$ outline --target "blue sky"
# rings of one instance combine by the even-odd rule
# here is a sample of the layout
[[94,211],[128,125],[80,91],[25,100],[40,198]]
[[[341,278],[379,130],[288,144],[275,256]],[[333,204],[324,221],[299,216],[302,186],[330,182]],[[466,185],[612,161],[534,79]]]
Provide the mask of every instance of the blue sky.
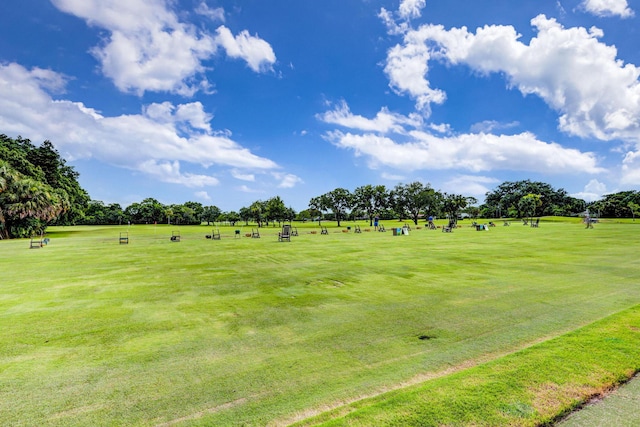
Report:
[[80,182],[93,199],[125,206],[151,196],[166,204],[196,201],[230,211],[277,195],[296,210],[306,209],[309,199],[339,187],[351,190],[366,184],[393,186],[418,180],[442,191],[480,198],[502,182],[526,179],[542,181],[589,201],[608,193],[640,188],[640,44],[638,17],[640,2],[621,0],[466,0],[366,0],[280,1],[249,0],[238,2],[207,0],[23,0],[3,4],[0,16],[0,133],[28,138],[37,144],[48,138],[80,174]]

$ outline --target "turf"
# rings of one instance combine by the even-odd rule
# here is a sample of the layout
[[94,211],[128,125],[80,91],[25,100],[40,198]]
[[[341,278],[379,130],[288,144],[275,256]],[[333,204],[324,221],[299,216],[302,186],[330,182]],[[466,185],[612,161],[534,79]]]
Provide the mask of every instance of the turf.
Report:
[[[640,304],[640,261],[634,256],[640,245],[636,224],[600,223],[591,231],[575,221],[543,221],[538,229],[515,224],[480,233],[467,225],[450,233],[413,229],[408,237],[370,231],[357,234],[330,225],[330,235],[320,235],[317,225],[300,225],[291,242],[277,242],[277,228],[260,229],[261,239],[243,237],[252,227],[243,227],[237,239],[233,227],[223,227],[220,241],[205,240],[212,227],[139,226],[125,227],[75,227],[50,229],[50,244],[41,249],[30,249],[28,240],[0,241],[0,425],[284,425],[354,401],[436,378],[441,382],[473,366],[489,363]],[[117,244],[120,231],[129,231],[130,244]],[[176,229],[181,233],[181,242],[169,241]]]

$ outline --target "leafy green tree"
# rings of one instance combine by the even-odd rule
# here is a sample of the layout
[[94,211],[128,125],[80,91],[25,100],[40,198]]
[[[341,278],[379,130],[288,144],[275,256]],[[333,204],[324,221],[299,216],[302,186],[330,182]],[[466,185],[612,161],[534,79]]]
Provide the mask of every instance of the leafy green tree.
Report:
[[271,198],[265,202],[265,215],[268,220],[272,222],[278,221],[279,225],[286,219],[287,209],[283,201],[279,196],[276,196]]
[[262,227],[262,224],[265,219],[266,215],[266,202],[259,200],[254,202],[250,205],[249,209],[251,213],[251,218],[257,223],[258,227]]
[[[157,200],[153,198],[146,198],[140,203],[139,208],[139,212],[138,214],[141,221],[142,222],[150,224],[156,222],[164,222],[165,216],[165,206]],[[175,215],[175,209],[174,212]]]
[[341,224],[341,220],[345,218],[347,213],[353,206],[353,195],[347,190],[343,188],[337,188],[332,191],[319,196],[319,204],[320,202],[319,210],[323,211],[328,210],[332,211],[339,228]]
[[527,194],[521,198],[518,204],[520,213],[521,211],[524,216],[528,216],[531,221],[532,216],[536,216],[536,213],[542,204],[541,195],[537,194]]
[[443,195],[431,188],[429,184],[423,184],[420,182],[416,181],[409,184],[399,184],[394,187],[390,194],[390,203],[394,210],[401,218],[410,218],[417,226],[420,215],[424,213],[434,213],[438,208]]
[[208,227],[211,223],[215,223],[217,221],[221,214],[221,210],[216,206],[206,206],[203,208],[202,219],[204,221],[206,221]]
[[445,192],[443,200],[443,210],[450,220],[457,221],[458,218],[463,210],[467,208],[467,206],[477,203],[477,199],[473,197],[466,197],[462,195],[456,194],[446,194]]
[[245,222],[245,226],[249,226],[248,225],[249,220],[252,218],[252,212],[250,208],[248,207],[243,207],[238,211],[239,219]]
[[198,202],[189,201],[184,203],[184,206],[192,210],[193,219],[190,222],[190,224],[196,225],[201,223],[203,220],[204,208],[202,204]]
[[541,196],[540,203],[537,209],[538,215],[551,215],[555,212],[558,212],[558,207],[563,207],[562,210],[566,211],[570,208],[564,209],[565,205],[571,204],[571,209],[575,208],[575,199],[570,198],[564,189],[555,190],[552,186],[546,183],[525,180],[513,182],[505,182],[500,185],[493,191],[486,193],[484,208],[496,212],[499,216],[509,212],[509,216],[522,217],[524,216],[519,206],[520,199],[528,194],[537,194]]
[[632,214],[633,220],[634,222],[635,220],[635,215],[636,215],[640,214],[640,205],[636,203],[632,202],[628,202],[628,204],[627,205]]
[[372,186],[374,185],[365,185],[355,189],[353,195],[354,203],[354,207],[364,212],[369,219],[371,227],[373,224],[373,217],[388,206],[389,200],[389,193],[384,185]]

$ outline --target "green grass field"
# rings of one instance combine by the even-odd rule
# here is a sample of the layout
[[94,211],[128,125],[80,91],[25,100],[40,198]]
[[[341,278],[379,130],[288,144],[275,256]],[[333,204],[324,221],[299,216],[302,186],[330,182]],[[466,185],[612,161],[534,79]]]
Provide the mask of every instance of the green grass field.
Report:
[[[29,240],[0,241],[0,425],[22,426],[179,425],[361,425],[534,425],[554,419],[593,394],[619,383],[640,369],[640,238],[640,224],[603,222],[588,231],[577,219],[542,221],[538,230],[515,223],[478,233],[465,221],[452,234],[413,228],[408,237],[368,231],[368,224],[360,223],[364,233],[344,232],[329,222],[329,235],[320,235],[316,224],[298,225],[299,236],[288,242],[277,242],[278,228],[261,228],[261,239],[243,237],[252,227],[242,227],[239,239],[231,227],[221,228],[222,240],[206,240],[213,227],[142,226],[49,228],[50,244],[41,249],[29,249]],[[130,244],[118,244],[119,232],[129,231]],[[180,231],[181,242],[169,241],[173,231]]]

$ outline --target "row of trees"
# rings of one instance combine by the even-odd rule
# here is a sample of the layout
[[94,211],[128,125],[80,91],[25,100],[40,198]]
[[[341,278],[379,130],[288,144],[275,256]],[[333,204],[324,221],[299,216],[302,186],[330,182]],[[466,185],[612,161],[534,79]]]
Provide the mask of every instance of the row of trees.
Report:
[[216,206],[204,206],[200,203],[190,201],[183,204],[164,205],[154,198],[148,198],[139,203],[134,203],[123,209],[119,204],[112,204],[106,205],[100,201],[90,201],[85,216],[80,223],[85,224],[91,224],[162,223],[184,225],[194,225],[204,223],[227,222],[234,224],[240,221],[253,221],[261,227],[270,223],[280,223],[293,220],[297,215],[292,208],[287,208],[281,198],[277,196],[265,201],[255,201],[248,207],[243,207],[239,211],[223,212]]
[[166,205],[151,197],[123,208],[118,204],[107,204],[91,199],[78,183],[78,173],[62,159],[49,140],[36,147],[27,139],[13,139],[0,134],[0,238],[25,237],[42,232],[47,225],[149,223],[197,224],[223,221],[232,223],[253,221],[261,226],[295,220],[316,220],[331,219],[340,222],[347,219],[366,218],[371,222],[376,215],[382,219],[410,219],[417,225],[420,218],[429,216],[457,218],[464,213],[473,218],[515,217],[557,215],[562,216],[577,215],[588,209],[594,214],[606,217],[634,217],[640,214],[640,191],[625,191],[604,196],[601,200],[588,204],[583,200],[569,196],[564,189],[555,189],[547,183],[528,181],[505,182],[486,194],[485,202],[479,207],[477,199],[457,194],[449,194],[435,190],[430,185],[419,182],[400,184],[389,190],[383,185],[364,185],[352,191],[339,188],[310,199],[309,208],[297,213],[277,196],[264,201],[259,200],[237,211],[223,212],[215,205],[205,206],[197,202]]
[[478,202],[475,198],[454,194],[443,193],[435,190],[428,184],[417,182],[406,184],[399,184],[389,191],[384,185],[367,185],[356,188],[352,193],[342,187],[311,199],[309,203],[310,211],[321,215],[329,211],[333,219],[337,221],[340,227],[340,221],[349,217],[366,217],[372,224],[374,216],[378,216],[384,219],[389,218],[411,219],[417,226],[420,216],[445,216],[456,219],[469,206]]

